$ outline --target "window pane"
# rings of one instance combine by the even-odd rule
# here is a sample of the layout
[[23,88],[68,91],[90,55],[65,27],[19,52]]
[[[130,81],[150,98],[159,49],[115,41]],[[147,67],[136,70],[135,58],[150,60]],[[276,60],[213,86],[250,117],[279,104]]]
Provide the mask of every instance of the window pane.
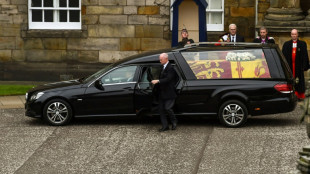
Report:
[[42,22],[42,10],[32,10],[32,22]]
[[206,0],[208,5],[207,8],[208,9],[210,9],[210,0]]
[[32,1],[31,6],[32,7],[42,7],[41,0],[32,0],[31,3]]
[[210,24],[210,18],[209,20],[210,14],[211,13],[206,13],[206,16],[207,24]]
[[182,54],[197,78],[198,79],[223,79],[221,78],[229,79],[233,78],[237,79],[244,78],[271,78],[268,65],[263,52],[262,49],[250,49],[248,50],[215,51],[199,52],[182,52]]
[[70,10],[69,13],[70,13],[70,17],[69,22],[79,22],[80,20],[80,10]]
[[69,7],[79,7],[79,0],[69,0]]
[[211,9],[222,9],[222,0],[209,0],[212,2],[209,4],[210,8]]
[[211,17],[209,23],[207,24],[222,24],[222,13],[220,12],[213,12],[215,13],[210,13]]
[[67,0],[59,0],[59,7],[67,7]]
[[136,66],[131,66],[129,67],[125,67],[117,69],[111,72],[104,76],[101,80],[103,84],[121,83],[128,82],[133,82],[134,74],[135,76]]
[[53,7],[53,0],[44,0],[44,7]]
[[67,22],[67,10],[60,10],[59,13],[59,22]]
[[44,13],[44,22],[53,22],[53,10],[45,10]]

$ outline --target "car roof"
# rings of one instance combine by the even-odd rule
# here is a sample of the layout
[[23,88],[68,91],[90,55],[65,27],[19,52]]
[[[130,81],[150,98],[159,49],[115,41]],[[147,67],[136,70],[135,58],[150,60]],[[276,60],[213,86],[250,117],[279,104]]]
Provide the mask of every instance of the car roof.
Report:
[[[246,42],[238,42],[234,43],[230,42],[198,42],[196,43],[189,44],[184,47],[180,48],[174,47],[173,48],[157,50],[144,52],[131,56],[125,58],[120,60],[115,63],[114,62],[114,66],[120,65],[131,64],[142,62],[151,62],[153,61],[158,62],[158,55],[162,53],[167,53],[178,52],[189,51],[220,50],[229,50],[240,49],[261,48],[276,48],[279,46],[275,44],[248,43]],[[151,56],[154,60],[150,59]],[[154,56],[156,56],[155,60]]]

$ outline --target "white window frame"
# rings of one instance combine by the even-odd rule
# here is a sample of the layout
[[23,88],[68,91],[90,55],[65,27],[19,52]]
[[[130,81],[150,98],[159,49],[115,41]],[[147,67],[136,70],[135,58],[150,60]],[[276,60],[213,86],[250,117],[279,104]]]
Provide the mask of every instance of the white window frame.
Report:
[[[43,2],[45,0],[41,0],[42,6],[42,7],[31,7],[31,1],[33,0],[28,0],[28,13],[29,29],[41,29],[60,30],[81,30],[82,26],[81,28],[81,0],[79,0],[79,7],[64,7],[59,7],[59,3],[58,5],[59,0],[53,0],[53,6],[55,7],[43,7]],[[53,10],[54,15],[53,13],[54,20],[52,20],[56,22],[32,22],[32,10],[42,10],[42,20],[44,20],[44,10]],[[79,20],[80,22],[69,22],[69,11],[71,10],[79,10],[80,12],[80,18]],[[57,11],[60,10],[67,10],[67,22],[58,22],[58,18],[59,13]],[[69,0],[65,0],[67,1],[67,6],[68,6],[69,2]]]
[[[222,9],[207,9],[210,8],[210,3],[208,3],[208,6],[206,10],[206,13],[218,12],[222,12],[222,24],[207,24],[207,31],[224,31],[224,0],[220,0],[218,1],[222,1]],[[172,32],[173,18],[173,8],[171,8],[170,11],[170,29]],[[171,7],[175,0],[171,0],[170,3],[170,7]],[[206,23],[210,20],[210,19],[206,19]],[[210,18],[210,16],[208,17]]]
[[[208,24],[207,25],[207,31],[224,31],[224,0],[216,0],[218,1],[222,1],[222,9],[210,9],[211,3],[212,3],[211,0],[208,2],[208,6],[206,10],[206,13],[216,13],[221,12],[222,14],[222,23],[220,24]],[[209,15],[209,19],[207,19],[206,18],[207,22],[210,21],[211,17],[211,15]]]

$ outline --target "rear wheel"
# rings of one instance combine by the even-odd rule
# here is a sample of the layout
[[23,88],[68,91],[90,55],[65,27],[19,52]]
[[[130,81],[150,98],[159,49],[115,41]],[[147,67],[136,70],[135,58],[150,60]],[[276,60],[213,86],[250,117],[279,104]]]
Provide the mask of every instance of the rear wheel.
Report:
[[65,101],[61,99],[54,99],[48,102],[47,102],[44,108],[43,113],[44,118],[50,125],[61,126],[66,124],[71,121],[72,115],[72,110],[70,105]]
[[237,100],[231,100],[224,102],[221,106],[219,110],[218,116],[221,123],[226,126],[229,127],[238,127],[242,125],[246,122],[248,114],[248,112],[246,106],[241,102]]

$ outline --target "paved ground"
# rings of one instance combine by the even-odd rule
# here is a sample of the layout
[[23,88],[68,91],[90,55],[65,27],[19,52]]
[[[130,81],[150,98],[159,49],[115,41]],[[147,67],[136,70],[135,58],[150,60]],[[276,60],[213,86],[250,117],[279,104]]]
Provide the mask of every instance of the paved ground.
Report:
[[288,114],[281,114],[250,118],[245,127],[235,129],[223,128],[215,118],[181,118],[178,130],[160,133],[156,130],[160,127],[159,119],[155,118],[148,118],[144,119],[128,118],[78,119],[68,126],[60,127],[54,127],[46,125],[39,119],[24,117],[24,109],[0,109],[0,173],[106,173],[165,173],[188,174],[192,173],[207,174],[260,174],[299,173],[295,170],[298,153],[302,147],[309,144],[304,125],[299,123],[300,109]]
[[19,108],[24,108],[25,99],[25,95],[17,95],[15,96],[0,96],[0,109]]

